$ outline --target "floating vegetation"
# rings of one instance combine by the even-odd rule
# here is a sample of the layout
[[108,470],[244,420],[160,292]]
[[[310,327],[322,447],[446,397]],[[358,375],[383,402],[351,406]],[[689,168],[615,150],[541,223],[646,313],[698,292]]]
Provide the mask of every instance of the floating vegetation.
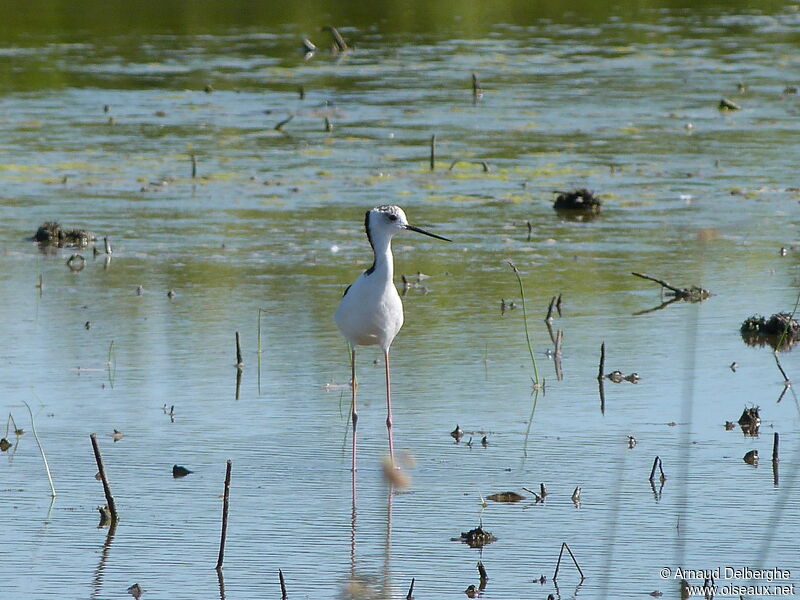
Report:
[[719,103],[718,108],[723,111],[730,111],[741,110],[741,106],[730,100],[726,98],[722,98]]
[[511,503],[518,502],[525,499],[525,497],[513,491],[506,491],[492,494],[487,496],[485,499],[500,503]]
[[558,195],[554,201],[553,208],[560,214],[566,216],[573,216],[581,219],[592,218],[596,216],[600,213],[602,202],[599,197],[585,187],[568,192],[554,191]]
[[83,229],[76,229],[66,230],[57,221],[47,221],[41,225],[31,239],[44,247],[48,245],[61,248],[66,247],[85,247],[91,242],[96,241],[96,236],[87,230]]
[[741,324],[740,331],[743,341],[750,346],[763,346],[768,345],[774,349],[786,349],[800,341],[800,323],[788,313],[776,313],[768,318],[758,315],[754,315],[748,318]]
[[462,532],[460,538],[453,538],[454,541],[461,541],[473,548],[480,548],[497,540],[495,536],[488,531],[484,530],[480,524],[478,527],[466,532]]
[[759,406],[754,406],[756,407],[745,408],[737,423],[741,426],[743,434],[750,436],[758,436],[759,428],[761,422],[759,414]]
[[696,286],[692,286],[687,288],[679,288],[672,285],[665,281],[643,273],[633,272],[631,274],[638,277],[653,281],[659,284],[667,290],[666,294],[671,296],[677,300],[682,300],[692,302],[699,302],[708,298],[712,295],[710,291]]

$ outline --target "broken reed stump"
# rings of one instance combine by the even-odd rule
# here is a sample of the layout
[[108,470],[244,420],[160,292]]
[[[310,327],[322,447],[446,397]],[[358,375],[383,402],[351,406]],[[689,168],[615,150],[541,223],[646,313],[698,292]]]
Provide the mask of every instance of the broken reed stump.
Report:
[[413,577],[406,597],[406,600],[413,600],[413,593],[415,581],[415,577],[414,579]]
[[229,495],[232,463],[230,459],[228,459],[226,465],[226,473],[224,487],[223,504],[222,523],[220,545],[218,559],[216,566],[217,571],[222,568],[227,529],[229,502]]
[[667,478],[664,472],[662,462],[659,456],[656,456],[654,460],[649,479],[652,483],[654,481],[656,469],[658,467],[660,471],[660,481],[663,483]]
[[476,564],[479,575],[480,581],[480,585],[479,589],[484,590],[489,579],[487,572],[484,565],[482,561],[478,561],[477,566]]
[[97,465],[103,486],[108,508],[110,512],[112,525],[116,523],[118,516],[115,504],[104,468],[103,463],[95,433],[92,433],[90,436]]
[[282,131],[283,127],[291,121],[293,120],[294,116],[295,115],[289,115],[287,118],[281,121],[277,124],[274,126],[274,130],[278,131]]
[[191,179],[195,179],[197,175],[197,164],[196,155],[193,153],[190,154],[191,166]]
[[585,577],[571,549],[566,542],[562,542],[562,544],[559,555],[555,571],[552,579],[554,582],[558,580],[557,579],[558,574],[563,553],[565,548],[568,552],[574,563],[578,571],[581,576],[581,583],[585,578]]
[[773,439],[772,465],[773,471],[773,483],[774,487],[778,487],[779,483],[779,433],[775,431]]
[[348,46],[343,38],[336,28],[336,27],[329,25],[325,25],[322,29],[330,32],[333,38],[337,51],[342,52],[348,50]]
[[605,352],[605,345],[602,341],[601,346],[598,377],[597,378],[601,383],[604,379],[604,374]]
[[436,134],[432,134],[430,141],[430,171],[435,171],[435,164],[436,142]]
[[281,569],[279,569],[279,581],[281,589],[281,600],[287,600],[288,598],[285,582],[283,574]]
[[553,296],[549,304],[545,320],[547,322],[552,322],[553,320],[553,313],[555,306],[557,297]]
[[706,299],[712,295],[708,290],[695,286],[688,288],[678,288],[661,279],[643,273],[631,272],[632,275],[658,283],[664,288],[668,290],[668,294],[672,295],[677,299],[693,302],[699,302]]
[[482,97],[483,93],[479,80],[476,73],[472,73],[472,84],[473,100],[476,101]]
[[244,366],[242,356],[240,342],[240,335],[238,331],[235,332],[236,350],[236,367],[241,370]]

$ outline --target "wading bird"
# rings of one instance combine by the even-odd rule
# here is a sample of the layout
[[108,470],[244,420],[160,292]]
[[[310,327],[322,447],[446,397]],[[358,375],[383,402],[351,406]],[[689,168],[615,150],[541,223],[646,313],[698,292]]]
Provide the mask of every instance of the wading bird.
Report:
[[358,417],[356,406],[357,381],[356,376],[356,346],[379,345],[384,353],[387,409],[386,422],[389,440],[390,459],[394,465],[389,357],[389,349],[404,320],[402,302],[393,281],[394,268],[391,241],[394,235],[406,229],[446,241],[450,240],[409,224],[403,210],[396,206],[379,206],[366,213],[365,223],[366,233],[374,254],[372,266],[359,276],[345,291],[334,316],[337,326],[349,343],[351,351],[352,416],[353,432],[352,471],[356,471],[356,434]]

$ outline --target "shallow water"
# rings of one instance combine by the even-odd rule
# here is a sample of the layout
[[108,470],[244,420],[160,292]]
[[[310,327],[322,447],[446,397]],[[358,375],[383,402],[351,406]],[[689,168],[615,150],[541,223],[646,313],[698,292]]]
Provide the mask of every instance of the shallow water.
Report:
[[[43,15],[62,15],[56,3],[41,2],[41,11],[18,12],[0,32],[0,266],[2,406],[26,432],[0,462],[5,511],[0,511],[0,592],[7,597],[128,598],[127,587],[138,581],[148,597],[220,597],[216,571],[225,460],[234,461],[224,572],[225,598],[278,597],[277,569],[283,569],[291,597],[338,597],[356,579],[375,597],[404,598],[413,576],[416,598],[461,597],[482,559],[491,579],[482,597],[639,598],[656,589],[678,598],[678,581],[659,577],[660,568],[777,567],[799,574],[796,485],[800,409],[793,389],[786,392],[770,349],[745,347],[737,330],[747,316],[791,310],[797,297],[798,96],[784,91],[796,83],[799,14],[793,4],[708,3],[692,11],[673,4],[564,11],[502,3],[493,11],[466,4],[457,16],[433,7],[428,17],[382,2],[358,12],[250,13],[237,3],[217,12],[173,1],[126,14],[129,32],[97,7],[50,25]],[[389,497],[379,464],[386,451],[382,364],[374,347],[359,351],[360,424],[356,519],[352,521],[346,347],[331,318],[343,289],[371,260],[362,227],[364,210],[387,201],[404,206],[412,222],[454,239],[452,245],[412,234],[395,239],[396,272],[431,275],[405,296],[406,324],[393,347],[395,443],[415,457],[412,488]],[[114,244],[110,263],[86,250],[87,267],[75,274],[64,265],[72,250],[42,252],[26,238],[47,219],[88,228]],[[552,212],[552,191],[588,186],[605,199],[604,216],[592,222],[567,221]],[[96,506],[104,501],[88,437],[97,432],[121,519],[112,537],[97,527]],[[701,304],[680,303],[636,316],[662,302],[658,285],[629,276],[630,271],[647,272],[681,286],[702,285],[715,295]],[[538,368],[547,383],[534,408],[518,286],[506,259],[521,269]],[[563,382],[556,379],[543,318],[551,296],[563,296]],[[543,504],[480,504],[493,491],[536,489],[542,481],[550,493]],[[596,379],[600,343],[606,342],[606,371],[639,372],[640,384],[606,382],[602,413]],[[763,424],[759,438],[723,429],[747,405],[760,405]],[[23,400],[31,404],[59,493],[53,504]],[[499,539],[481,552],[451,540],[481,522]],[[557,591],[551,580],[560,545],[568,542],[587,577],[581,586],[572,565],[562,565]],[[319,25],[334,22],[356,49],[334,58]],[[655,455],[662,457],[668,480],[656,495],[647,480]],[[780,483],[774,487],[770,456],[773,430],[781,434]],[[241,332],[245,366],[237,401],[234,333]],[[307,35],[321,47],[307,62],[298,48]],[[790,379],[798,368],[796,351],[780,354]],[[437,169],[429,172],[429,140],[437,135]],[[479,76],[484,97],[472,102],[472,72]],[[743,106],[739,112],[717,110],[722,96]],[[186,465],[194,474],[173,480],[172,464]],[[260,307],[263,351],[259,382],[257,348]],[[741,460],[753,448],[762,456],[756,469]],[[459,445],[447,434],[458,424],[468,433]],[[514,300],[519,308],[500,314],[500,299]],[[580,509],[569,500],[576,485],[583,489]],[[197,178],[191,179],[190,154],[197,156]]]

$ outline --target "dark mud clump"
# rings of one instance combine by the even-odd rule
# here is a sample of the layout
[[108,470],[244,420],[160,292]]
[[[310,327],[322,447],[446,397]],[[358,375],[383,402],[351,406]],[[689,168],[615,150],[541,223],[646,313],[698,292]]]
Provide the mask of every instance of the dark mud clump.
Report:
[[173,478],[180,478],[185,477],[194,472],[183,466],[174,465],[172,470]]
[[478,527],[467,532],[462,532],[461,538],[454,538],[467,544],[472,548],[480,548],[493,542],[496,541],[497,538],[489,532],[483,529],[482,526],[478,526]]
[[763,346],[768,345],[774,349],[784,349],[790,347],[800,341],[800,324],[788,313],[777,313],[767,318],[755,315],[745,320],[739,329],[744,342],[751,346]]
[[509,503],[518,502],[525,499],[525,497],[513,491],[508,491],[491,494],[487,496],[487,500],[489,500],[500,503]]
[[74,229],[70,230],[64,229],[58,222],[52,221],[43,223],[37,230],[32,239],[41,245],[48,245],[61,248],[68,247],[85,247],[91,242],[96,241],[96,236],[87,230],[83,229]]
[[591,217],[597,216],[600,212],[602,203],[599,197],[587,189],[583,188],[567,192],[556,191],[558,195],[554,203],[553,207],[559,214],[576,216]]

